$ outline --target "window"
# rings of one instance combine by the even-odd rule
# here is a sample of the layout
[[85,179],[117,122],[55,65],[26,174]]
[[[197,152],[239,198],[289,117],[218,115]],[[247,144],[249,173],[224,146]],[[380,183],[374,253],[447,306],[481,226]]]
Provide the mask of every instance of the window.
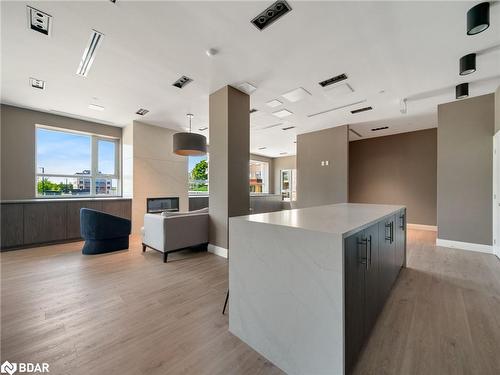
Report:
[[269,191],[268,166],[268,163],[260,161],[250,160],[250,193],[268,193]]
[[208,180],[208,154],[203,156],[188,156],[188,169],[189,191],[189,195],[201,195],[208,194],[209,181]]
[[68,197],[89,196],[120,196],[119,161],[119,140],[76,132],[66,131],[37,125],[36,130],[36,196]]

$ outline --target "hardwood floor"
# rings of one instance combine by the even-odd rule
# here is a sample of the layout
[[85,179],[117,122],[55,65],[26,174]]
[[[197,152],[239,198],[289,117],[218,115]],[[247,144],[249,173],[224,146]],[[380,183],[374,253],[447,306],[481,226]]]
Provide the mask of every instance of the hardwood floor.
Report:
[[[81,243],[75,243],[1,253],[1,359],[10,361],[49,362],[51,374],[283,374],[277,368],[227,331],[228,319],[220,314],[227,287],[227,260],[211,254],[186,252],[170,254],[168,263],[164,264],[159,253],[149,250],[143,255],[138,237],[134,238],[129,251],[96,256],[81,256]],[[500,261],[491,255],[434,247],[434,232],[410,231],[408,268],[403,270],[355,369],[355,374],[500,374]]]

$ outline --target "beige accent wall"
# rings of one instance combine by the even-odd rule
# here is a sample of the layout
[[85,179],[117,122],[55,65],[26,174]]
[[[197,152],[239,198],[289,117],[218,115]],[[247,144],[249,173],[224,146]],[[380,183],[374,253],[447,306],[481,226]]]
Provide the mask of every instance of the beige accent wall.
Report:
[[[144,221],[144,215],[146,211],[146,199],[153,197],[180,197],[180,211],[188,211],[188,164],[187,157],[179,156],[173,153],[173,146],[172,142],[175,131],[165,128],[134,121],[132,128],[124,130],[126,146],[130,146],[130,136],[132,140],[132,163],[124,161],[124,165],[132,165],[133,178],[132,189],[132,233],[139,233]],[[123,176],[130,176],[128,169]]]
[[294,155],[292,156],[280,157],[274,158],[274,169],[273,173],[274,177],[274,194],[281,194],[281,170],[290,169],[296,169],[296,156]]
[[275,193],[274,172],[274,161],[275,159],[263,156],[252,154],[250,154],[250,160],[260,161],[269,163],[268,164],[268,179],[269,189],[268,193],[270,194],[274,194]]
[[225,86],[210,95],[209,100],[210,163],[209,172],[210,190],[209,199],[210,221],[210,244],[227,249],[228,245],[228,217],[249,214],[249,130],[250,118],[249,114],[250,106],[249,96],[229,86]]
[[[297,140],[297,207],[306,207],[338,203],[343,203],[348,202],[348,125],[298,135]],[[329,165],[321,166],[321,161],[328,161]]]
[[354,141],[349,143],[349,203],[395,204],[407,206],[408,223],[436,226],[437,220],[437,128]]
[[438,110],[437,203],[438,239],[488,245],[492,245],[492,194],[493,136],[495,128],[494,115],[494,94],[490,94],[439,105]]
[[35,187],[36,175],[35,136],[35,124],[43,125],[119,138],[123,135],[121,128],[52,114],[38,111],[20,108],[2,104],[0,108],[1,156],[1,200],[30,199],[36,198]]

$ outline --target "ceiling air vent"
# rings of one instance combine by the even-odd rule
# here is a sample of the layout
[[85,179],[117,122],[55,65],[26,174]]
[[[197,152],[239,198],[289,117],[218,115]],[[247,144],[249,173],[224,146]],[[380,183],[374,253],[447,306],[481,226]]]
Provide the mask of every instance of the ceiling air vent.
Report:
[[177,87],[182,89],[184,86],[193,81],[194,80],[186,76],[183,76],[178,79],[178,80],[173,83],[173,86]]
[[362,100],[344,105],[337,107],[336,107],[319,112],[307,115],[309,116],[307,117],[313,117],[319,115],[320,115],[334,111],[348,107],[354,105],[360,104],[366,102],[366,99]]
[[280,155],[285,155],[289,153],[286,152],[280,152]]
[[142,116],[146,115],[149,111],[149,110],[141,108],[135,113]]
[[30,86],[33,88],[44,90],[45,88],[45,81],[33,78],[29,78]]
[[387,126],[383,126],[385,127],[380,127],[371,129],[371,131],[377,131],[384,130],[390,128]]
[[320,82],[319,83],[320,86],[325,87],[336,83],[347,79],[348,78],[346,74],[345,73],[325,80]]
[[197,130],[202,131],[204,131],[208,129],[208,127],[201,127]]
[[290,126],[282,128],[282,130],[287,131],[285,130],[289,130],[295,128],[295,126]]
[[267,148],[268,147],[259,147],[258,150],[263,150]]
[[287,2],[283,0],[279,0],[267,8],[253,19],[251,23],[261,31],[273,23],[287,13],[293,9],[290,6]]
[[374,109],[370,106],[366,107],[365,107],[354,110],[351,111],[352,114],[355,114],[371,110]]
[[44,12],[31,7],[27,5],[28,23],[28,27],[32,30],[37,31],[43,34],[48,36],[50,35],[52,16]]
[[92,65],[95,58],[96,53],[105,35],[95,30],[92,30],[92,33],[89,39],[88,45],[84,51],[82,56],[81,61],[76,74],[86,77]]
[[250,114],[254,113],[258,111],[256,108],[252,108],[251,110],[250,108]]

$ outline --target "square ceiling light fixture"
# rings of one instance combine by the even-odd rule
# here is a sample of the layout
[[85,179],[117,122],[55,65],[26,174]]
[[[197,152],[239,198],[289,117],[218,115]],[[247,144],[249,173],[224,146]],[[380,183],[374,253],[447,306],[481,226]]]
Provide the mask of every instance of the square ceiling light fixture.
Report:
[[236,88],[241,91],[249,95],[253,93],[253,92],[258,88],[247,82],[242,82],[244,83],[239,84]]
[[45,88],[45,81],[33,78],[29,78],[30,86],[33,88],[44,90]]
[[308,91],[301,87],[300,87],[281,95],[283,97],[289,101],[292,102],[296,102],[302,100],[307,97],[312,95],[308,92]]
[[274,108],[283,104],[282,102],[276,99],[272,100],[268,102],[266,102],[266,105],[272,108]]
[[293,113],[287,110],[287,109],[284,109],[271,113],[277,117],[282,118],[287,117],[293,114]]

